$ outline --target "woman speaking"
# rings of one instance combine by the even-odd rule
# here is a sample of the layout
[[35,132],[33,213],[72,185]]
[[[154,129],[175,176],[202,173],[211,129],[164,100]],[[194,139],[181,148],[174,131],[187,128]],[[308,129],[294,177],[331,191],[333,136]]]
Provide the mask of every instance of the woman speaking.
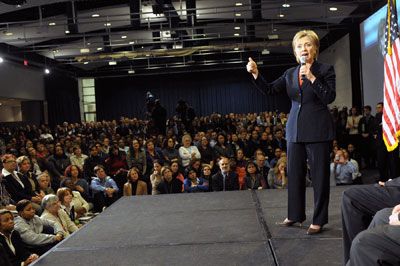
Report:
[[259,73],[256,63],[250,57],[246,69],[254,77],[254,83],[268,94],[273,94],[285,90],[292,101],[292,105],[286,127],[286,137],[288,144],[288,216],[280,225],[291,226],[297,223],[301,223],[306,219],[305,210],[305,184],[308,163],[314,191],[314,211],[312,223],[306,233],[310,235],[321,233],[323,227],[328,221],[328,212],[330,184],[329,179],[330,152],[331,142],[334,138],[334,124],[327,105],[333,102],[336,96],[335,87],[335,74],[333,66],[326,64],[317,61],[319,49],[319,39],[316,33],[310,30],[306,30],[297,32],[292,41],[293,50],[297,61],[300,65],[289,69],[279,78],[271,83],[267,83]]

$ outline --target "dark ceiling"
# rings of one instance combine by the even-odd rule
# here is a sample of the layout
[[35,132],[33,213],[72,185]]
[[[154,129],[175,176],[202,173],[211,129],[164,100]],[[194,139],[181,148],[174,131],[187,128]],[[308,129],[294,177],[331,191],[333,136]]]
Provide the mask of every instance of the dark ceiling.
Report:
[[386,1],[369,0],[347,1],[233,0],[79,0],[72,1],[52,0],[0,0],[0,45],[5,57],[22,63],[22,59],[28,59],[32,65],[44,65],[65,70],[80,76],[141,75],[146,74],[212,70],[243,67],[250,55],[266,65],[284,65],[293,63],[293,57],[291,53],[291,39],[296,31],[307,28],[315,30],[321,38],[321,50],[328,47],[340,38],[354,29],[359,23],[386,3]]

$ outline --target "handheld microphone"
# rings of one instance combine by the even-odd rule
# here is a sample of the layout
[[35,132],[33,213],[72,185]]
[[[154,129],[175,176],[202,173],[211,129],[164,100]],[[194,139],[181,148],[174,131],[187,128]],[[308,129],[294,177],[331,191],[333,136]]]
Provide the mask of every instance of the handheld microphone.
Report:
[[[300,64],[301,66],[306,65],[306,58],[308,57],[304,56],[301,56],[300,59]],[[304,74],[302,74],[301,77],[302,80],[304,81],[306,78]]]

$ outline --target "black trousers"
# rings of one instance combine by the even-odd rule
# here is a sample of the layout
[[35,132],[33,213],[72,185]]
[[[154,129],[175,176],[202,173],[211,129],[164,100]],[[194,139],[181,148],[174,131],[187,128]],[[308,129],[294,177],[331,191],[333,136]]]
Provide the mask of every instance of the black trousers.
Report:
[[392,208],[387,208],[376,213],[368,229],[358,234],[354,240],[351,247],[350,256],[347,266],[368,265],[400,265],[400,226],[394,226],[388,225],[389,217],[392,211]]
[[386,181],[390,179],[396,178],[399,174],[399,166],[398,168],[399,160],[398,156],[399,154],[399,147],[394,150],[390,152],[388,152],[386,147],[384,143],[380,143],[377,148],[377,163],[380,177],[379,178],[380,181]]
[[300,222],[304,221],[306,219],[305,210],[305,194],[306,182],[307,164],[309,165],[312,184],[314,191],[314,205],[313,224],[322,226],[328,222],[328,211],[330,187],[330,154],[331,142],[305,143],[298,143],[288,142],[288,219],[293,221]]
[[353,187],[348,189],[343,192],[341,209],[342,213],[343,240],[344,254],[344,263],[348,261],[352,240],[362,231],[367,229],[372,220],[373,216],[381,209],[393,207],[400,202],[400,187],[382,187],[375,185],[365,185],[363,186]]

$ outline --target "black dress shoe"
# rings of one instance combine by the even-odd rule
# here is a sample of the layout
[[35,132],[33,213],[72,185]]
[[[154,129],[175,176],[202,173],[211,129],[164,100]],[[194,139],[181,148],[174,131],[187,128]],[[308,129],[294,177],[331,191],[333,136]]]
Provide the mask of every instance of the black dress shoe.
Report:
[[320,228],[316,229],[309,227],[307,231],[307,235],[311,235],[320,234],[322,231],[322,225]]

